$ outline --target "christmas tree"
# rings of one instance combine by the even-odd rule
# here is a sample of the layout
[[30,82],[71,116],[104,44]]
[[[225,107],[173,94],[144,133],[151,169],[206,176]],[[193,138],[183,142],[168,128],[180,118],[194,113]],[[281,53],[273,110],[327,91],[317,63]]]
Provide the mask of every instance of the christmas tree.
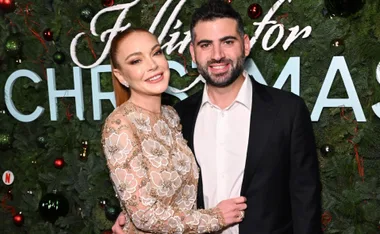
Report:
[[[110,100],[96,100],[99,92],[109,95],[112,90],[111,74],[107,71],[109,63],[106,46],[110,33],[99,36],[118,22],[124,27],[128,23],[136,27],[150,28],[154,24],[154,32],[162,41],[166,55],[172,66],[170,86],[181,91],[195,82],[198,74],[192,64],[187,45],[191,14],[203,1],[140,0],[130,1],[115,0],[81,1],[59,0],[32,1],[24,0],[0,0],[1,31],[0,69],[0,172],[3,176],[0,194],[2,199],[0,229],[4,233],[110,233],[110,229],[120,211],[120,207],[109,177],[100,142],[103,120],[115,108]],[[253,38],[251,54],[247,60],[255,78],[270,85],[294,92],[303,97],[313,115],[320,164],[323,201],[322,229],[327,233],[380,233],[380,227],[380,110],[380,77],[380,26],[380,3],[376,0],[331,0],[255,1],[227,0],[243,17],[246,33]],[[327,87],[328,99],[354,99],[360,105],[325,107],[319,116],[317,109],[318,101],[323,99],[322,91]],[[164,94],[163,103],[172,105],[180,99],[199,90],[203,86],[200,82],[183,94]],[[97,16],[97,12],[128,4],[124,19],[119,17],[127,5]],[[98,61],[105,67],[81,68],[77,63],[88,66]],[[292,85],[297,82],[297,74],[300,74],[300,91]],[[287,71],[291,78],[278,82]],[[330,90],[327,83],[332,77],[333,81]],[[295,37],[296,25],[300,35]],[[272,20],[277,22],[264,23]]]

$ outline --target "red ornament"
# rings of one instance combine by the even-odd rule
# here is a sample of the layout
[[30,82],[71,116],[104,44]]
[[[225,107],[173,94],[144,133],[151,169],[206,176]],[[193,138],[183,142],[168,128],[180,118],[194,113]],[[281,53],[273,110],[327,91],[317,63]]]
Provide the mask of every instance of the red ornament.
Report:
[[332,216],[330,212],[326,211],[322,214],[321,218],[322,228],[323,232],[324,231],[326,230],[328,225],[332,220]]
[[16,226],[21,226],[24,222],[24,217],[21,212],[20,213],[13,216],[13,221]]
[[232,3],[233,0],[224,0],[224,2],[229,4]]
[[112,230],[106,230],[101,233],[103,234],[112,234],[113,233]]
[[259,4],[253,3],[255,4],[251,4],[248,8],[248,15],[251,19],[255,19],[259,18],[262,14],[262,8]]
[[113,5],[114,5],[114,0],[102,0],[102,5],[105,7],[109,7]]
[[43,36],[46,41],[52,41],[53,39],[53,33],[49,27],[47,30],[46,28],[43,32]]
[[0,0],[0,9],[7,13],[13,11],[15,8],[15,4],[14,0]]
[[60,169],[62,169],[64,166],[64,159],[62,158],[57,158],[56,160],[55,158],[54,164],[55,168]]

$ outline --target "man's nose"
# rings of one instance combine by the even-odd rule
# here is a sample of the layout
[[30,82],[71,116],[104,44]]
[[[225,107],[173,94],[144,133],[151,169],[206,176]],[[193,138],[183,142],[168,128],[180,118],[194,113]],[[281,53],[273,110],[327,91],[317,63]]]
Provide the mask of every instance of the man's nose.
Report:
[[219,46],[214,46],[213,49],[212,54],[212,58],[215,60],[219,60],[225,57],[223,49]]

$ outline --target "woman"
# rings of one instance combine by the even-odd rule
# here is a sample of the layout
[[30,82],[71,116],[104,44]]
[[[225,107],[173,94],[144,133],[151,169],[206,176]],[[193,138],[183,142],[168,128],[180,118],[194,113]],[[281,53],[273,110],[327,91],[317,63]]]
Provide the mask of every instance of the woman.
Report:
[[243,211],[246,207],[245,198],[241,197],[222,201],[216,208],[203,210],[195,210],[198,176],[198,168],[193,155],[182,136],[179,118],[174,109],[169,106],[161,106],[161,94],[167,89],[170,75],[168,63],[155,36],[143,29],[129,29],[118,34],[112,41],[110,54],[117,107],[110,115],[105,122],[102,138],[103,146],[112,181],[126,215],[126,223],[124,227],[124,233],[202,233],[219,231],[227,226],[240,222],[244,215]]

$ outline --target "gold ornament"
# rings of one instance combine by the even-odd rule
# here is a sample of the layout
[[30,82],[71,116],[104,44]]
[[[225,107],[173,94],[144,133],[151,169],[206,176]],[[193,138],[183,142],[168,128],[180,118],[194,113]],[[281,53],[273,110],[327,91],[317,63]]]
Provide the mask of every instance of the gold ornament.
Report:
[[79,156],[80,156],[80,160],[85,161],[87,160],[88,148],[89,143],[88,142],[87,140],[84,140],[81,142],[82,146],[82,151]]

